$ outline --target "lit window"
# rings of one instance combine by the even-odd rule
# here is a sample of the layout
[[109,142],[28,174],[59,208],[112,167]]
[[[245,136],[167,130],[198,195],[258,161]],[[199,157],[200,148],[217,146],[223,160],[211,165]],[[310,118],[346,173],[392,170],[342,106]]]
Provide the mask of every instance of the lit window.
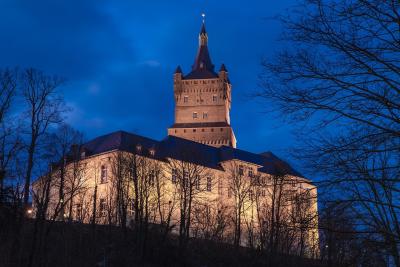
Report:
[[150,186],[154,186],[155,182],[155,171],[153,170],[151,170],[149,177],[149,182]]
[[183,185],[184,187],[188,187],[189,185],[189,173],[186,171],[184,171],[183,174]]
[[240,165],[238,169],[238,171],[239,175],[243,175],[244,174],[244,170],[243,165]]
[[178,173],[176,169],[172,169],[172,183],[176,183],[177,181],[177,179]]
[[199,116],[197,116],[197,112],[193,112],[193,119],[195,119]]
[[100,214],[101,216],[105,216],[106,214],[106,201],[103,197],[102,199],[101,197],[99,207]]
[[207,119],[208,117],[208,116],[207,112],[204,112],[203,115],[203,119]]
[[107,183],[107,167],[104,165],[102,165],[101,168],[101,174],[100,181],[103,185],[103,183]]
[[215,95],[214,94],[212,98],[214,103],[215,102],[217,101],[217,96]]
[[248,174],[248,176],[252,178],[254,175],[253,170],[251,169],[249,169]]
[[76,219],[79,220],[82,218],[82,204],[76,204]]
[[207,177],[207,191],[209,191],[210,192],[212,188],[211,187],[211,177]]
[[195,189],[198,190],[200,190],[200,176],[198,175],[196,175],[195,185]]
[[184,103],[188,103],[188,96],[184,96]]

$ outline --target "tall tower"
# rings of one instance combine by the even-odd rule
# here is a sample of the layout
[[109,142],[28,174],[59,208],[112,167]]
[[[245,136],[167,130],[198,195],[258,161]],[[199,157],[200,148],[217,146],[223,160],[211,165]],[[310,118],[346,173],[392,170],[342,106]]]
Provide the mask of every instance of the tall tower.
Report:
[[186,75],[183,74],[179,65],[175,71],[174,78],[175,116],[175,123],[168,130],[168,135],[172,135],[217,147],[225,145],[227,146],[236,147],[236,141],[234,133],[230,125],[231,91],[231,85],[228,76],[228,71],[223,63],[218,73],[215,73],[208,49],[208,37],[203,20],[199,37],[199,46],[195,60],[190,73]]

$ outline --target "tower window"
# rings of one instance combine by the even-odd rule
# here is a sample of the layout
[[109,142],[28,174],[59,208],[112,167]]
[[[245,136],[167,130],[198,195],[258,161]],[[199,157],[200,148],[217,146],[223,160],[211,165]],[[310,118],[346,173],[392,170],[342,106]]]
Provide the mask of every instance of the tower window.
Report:
[[198,117],[197,112],[193,112],[193,118],[196,119]]
[[223,130],[223,128],[220,128],[221,133]]
[[184,103],[188,103],[188,96],[184,96]]
[[186,133],[186,129],[184,129],[184,133]]
[[214,103],[215,102],[217,101],[217,96],[215,95],[214,94],[212,98]]
[[193,132],[196,132],[196,129],[193,129]]
[[203,119],[207,119],[208,117],[208,116],[207,112],[204,112],[203,115]]
[[211,132],[214,132],[214,128],[211,128]]
[[202,132],[206,131],[204,130],[206,129],[202,129]]

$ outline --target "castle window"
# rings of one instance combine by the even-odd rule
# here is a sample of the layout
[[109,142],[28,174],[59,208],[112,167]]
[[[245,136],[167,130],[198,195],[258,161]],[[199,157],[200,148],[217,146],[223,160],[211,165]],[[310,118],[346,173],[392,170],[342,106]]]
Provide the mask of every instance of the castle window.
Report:
[[188,103],[188,96],[184,96],[184,103]]
[[177,130],[175,128],[174,132],[177,133]]
[[193,132],[196,132],[196,129],[193,129]]
[[248,174],[248,176],[252,178],[254,175],[253,170],[251,169],[249,169]]
[[208,116],[207,112],[204,112],[203,115],[203,119],[207,119],[208,117]]
[[261,181],[263,185],[266,185],[266,177],[264,176],[262,176]]
[[223,128],[220,128],[221,133],[223,130]]
[[264,189],[262,190],[261,191],[261,196],[264,197],[265,197],[266,193]]
[[206,131],[204,130],[206,129],[202,129],[202,132]]
[[217,100],[217,96],[215,95],[214,94],[212,98],[213,102],[216,102]]
[[102,216],[106,216],[106,199],[102,198],[101,197],[99,206],[100,216],[104,217]]
[[183,179],[184,177],[183,182],[183,187],[188,187],[190,185],[189,182],[189,173],[186,171],[184,171],[183,174]]
[[193,119],[196,119],[198,117],[197,112],[193,112]]
[[104,165],[101,166],[101,170],[100,183],[102,184],[107,183],[107,167]]
[[82,218],[82,204],[76,204],[76,219],[79,220]]
[[209,191],[210,192],[212,188],[211,187],[211,177],[207,177],[207,189],[206,187],[207,191]]
[[176,169],[172,169],[172,183],[174,183],[174,185],[177,181],[177,179],[178,173]]
[[195,188],[196,190],[200,190],[200,175],[196,175],[195,184]]
[[211,128],[211,132],[214,132],[214,130],[215,129]]
[[153,170],[151,170],[149,177],[149,182],[150,186],[154,186],[155,184],[155,171]]
[[184,133],[186,133],[186,129],[184,129]]
[[238,171],[239,175],[243,175],[244,173],[244,169],[243,165],[239,165]]

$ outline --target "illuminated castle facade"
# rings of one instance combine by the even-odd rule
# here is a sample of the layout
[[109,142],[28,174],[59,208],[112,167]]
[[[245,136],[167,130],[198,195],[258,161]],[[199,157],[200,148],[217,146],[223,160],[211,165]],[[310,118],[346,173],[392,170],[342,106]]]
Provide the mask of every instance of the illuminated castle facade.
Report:
[[[267,246],[266,236],[274,223],[286,229],[284,238],[290,235],[292,245],[305,246],[298,250],[310,257],[317,257],[319,249],[317,202],[317,191],[315,186],[287,163],[270,152],[257,154],[237,149],[235,136],[230,125],[231,89],[227,70],[223,64],[217,74],[214,70],[207,47],[208,37],[203,23],[199,37],[199,49],[191,72],[184,76],[179,66],[174,75],[175,122],[168,130],[168,136],[160,141],[130,133],[120,131],[101,136],[78,146],[73,146],[69,155],[58,164],[54,164],[51,171],[33,183],[33,203],[37,213],[45,205],[47,217],[63,220],[74,220],[86,223],[134,225],[138,219],[169,226],[173,235],[179,233],[182,218],[190,221],[190,237],[215,238],[224,242],[231,242],[239,237],[239,244],[246,246]],[[286,246],[289,241],[279,243]]]

